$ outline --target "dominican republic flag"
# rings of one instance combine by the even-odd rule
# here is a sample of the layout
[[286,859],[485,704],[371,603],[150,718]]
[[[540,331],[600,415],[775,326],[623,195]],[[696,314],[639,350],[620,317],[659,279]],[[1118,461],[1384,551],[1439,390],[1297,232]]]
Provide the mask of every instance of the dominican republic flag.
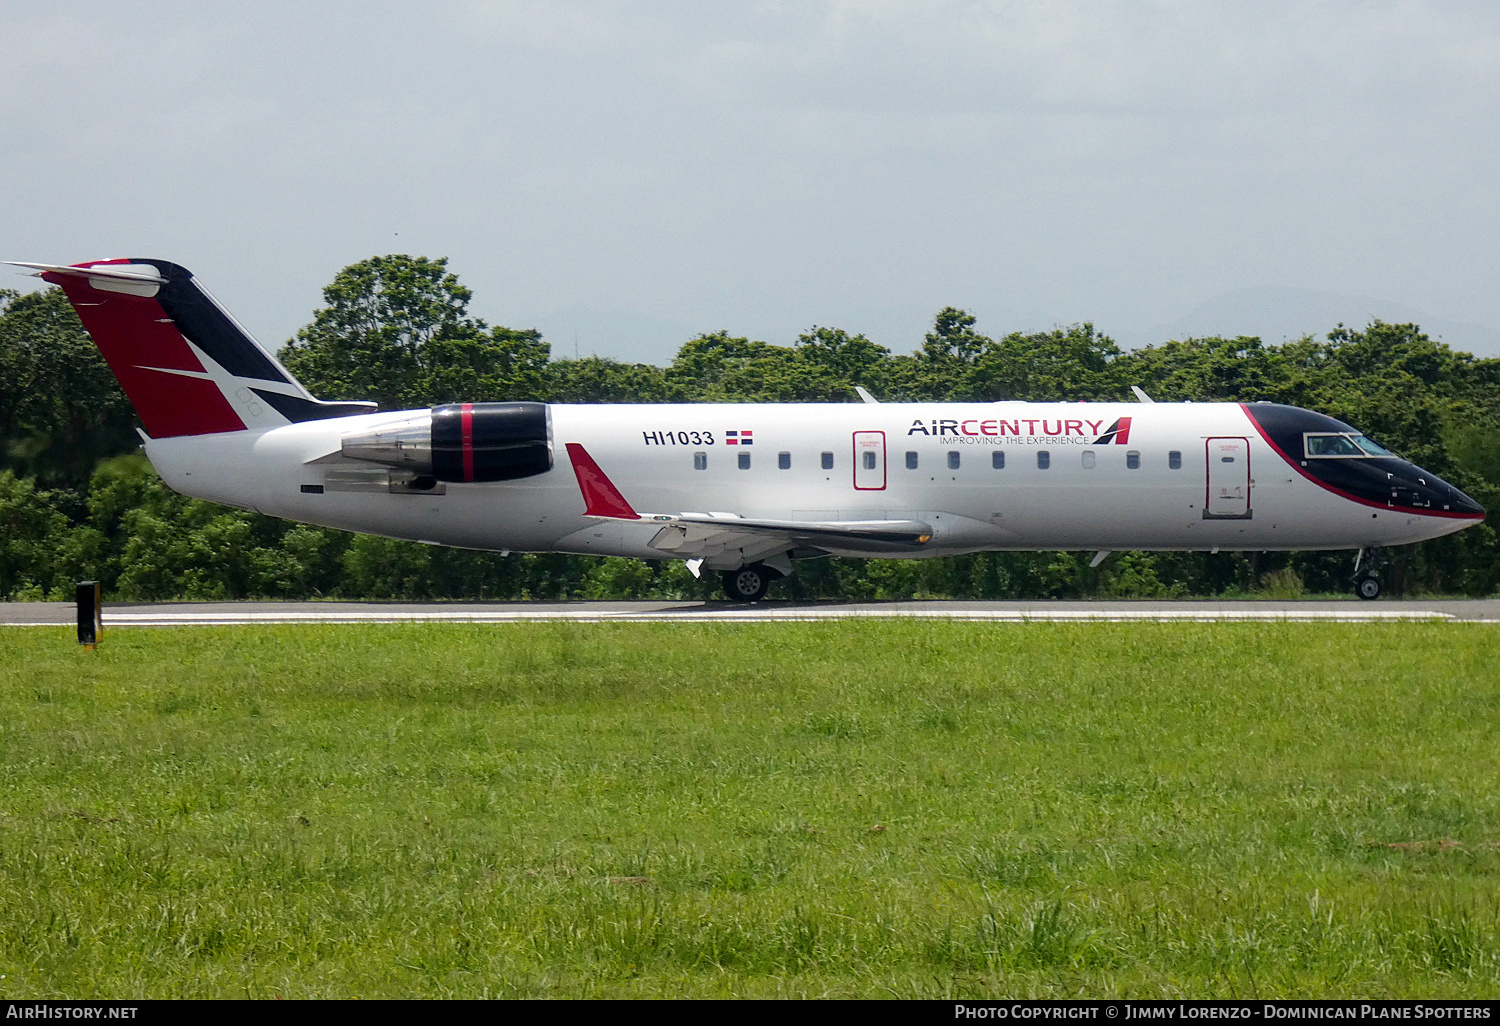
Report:
[[725,445],[734,445],[738,444],[749,445],[753,444],[752,430],[727,430],[725,433]]

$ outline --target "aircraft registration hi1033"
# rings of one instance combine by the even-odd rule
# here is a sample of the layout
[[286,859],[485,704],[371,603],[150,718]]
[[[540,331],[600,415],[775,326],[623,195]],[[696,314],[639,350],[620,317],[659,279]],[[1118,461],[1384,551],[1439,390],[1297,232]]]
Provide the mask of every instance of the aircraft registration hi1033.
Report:
[[65,291],[142,421],[145,452],[166,483],[184,494],[311,524],[451,546],[685,560],[692,572],[721,571],[731,599],[754,602],[799,560],[832,554],[884,558],[924,558],[990,550],[1094,550],[1097,563],[1114,550],[1357,550],[1354,584],[1362,598],[1378,597],[1382,547],[1439,537],[1483,520],[1485,512],[1472,498],[1329,416],[1271,403],[1153,403],[1137,389],[1134,403],[879,403],[811,404],[572,405],[525,402],[451,404],[424,410],[377,412],[373,403],[319,401],[214,302],[186,270],[167,261],[131,258],[72,265],[22,264]]

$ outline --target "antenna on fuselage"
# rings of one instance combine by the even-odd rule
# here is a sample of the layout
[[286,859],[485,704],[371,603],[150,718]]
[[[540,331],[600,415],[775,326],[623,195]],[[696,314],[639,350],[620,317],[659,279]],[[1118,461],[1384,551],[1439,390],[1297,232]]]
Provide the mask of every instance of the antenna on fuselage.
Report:
[[853,387],[864,403],[869,404],[879,404],[879,400],[875,399],[866,389],[861,386],[857,385]]
[[1144,390],[1137,386],[1131,385],[1131,389],[1139,402],[1150,404],[1155,402]]

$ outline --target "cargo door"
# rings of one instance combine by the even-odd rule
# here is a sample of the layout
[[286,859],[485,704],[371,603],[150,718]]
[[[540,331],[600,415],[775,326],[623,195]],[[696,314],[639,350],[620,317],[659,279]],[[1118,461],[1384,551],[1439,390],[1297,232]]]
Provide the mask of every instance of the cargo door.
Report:
[[853,433],[854,485],[855,490],[884,490],[886,486],[886,467],[885,436],[883,431],[858,431]]
[[1206,474],[1207,482],[1204,512],[1204,519],[1251,519],[1249,449],[1248,439],[1241,437],[1217,437],[1206,439]]

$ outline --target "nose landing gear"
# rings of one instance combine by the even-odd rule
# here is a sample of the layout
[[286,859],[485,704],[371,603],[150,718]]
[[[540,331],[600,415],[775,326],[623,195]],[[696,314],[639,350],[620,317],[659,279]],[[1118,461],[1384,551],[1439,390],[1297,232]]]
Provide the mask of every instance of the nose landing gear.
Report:
[[1382,582],[1378,572],[1388,563],[1382,548],[1375,547],[1360,550],[1356,558],[1354,574],[1352,578],[1356,595],[1363,600],[1373,600],[1379,597],[1383,589]]

